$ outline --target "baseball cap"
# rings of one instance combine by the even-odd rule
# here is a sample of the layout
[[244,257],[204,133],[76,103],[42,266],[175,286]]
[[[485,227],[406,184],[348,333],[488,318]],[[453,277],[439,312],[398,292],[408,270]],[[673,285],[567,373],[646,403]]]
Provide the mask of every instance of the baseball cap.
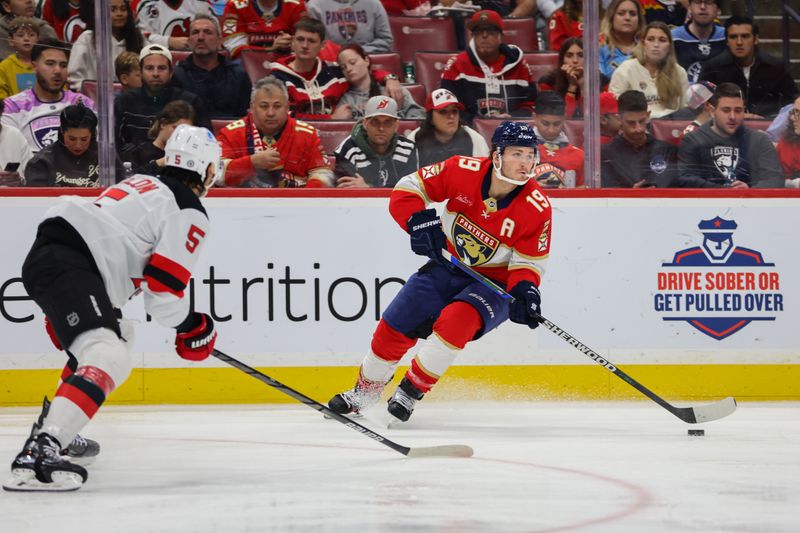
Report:
[[473,14],[470,20],[467,24],[467,28],[472,31],[478,27],[492,27],[501,31],[505,30],[501,16],[497,12],[490,10],[482,10]]
[[697,109],[710,99],[716,91],[716,85],[707,81],[699,81],[689,86],[686,93],[686,98],[687,106],[692,109]]
[[170,64],[172,64],[173,60],[171,52],[165,47],[161,45],[157,44],[151,44],[142,48],[142,49],[139,55],[139,61],[142,62],[147,56],[152,55],[160,55],[167,58]]
[[428,94],[425,106],[426,111],[438,110],[446,107],[450,105],[455,105],[460,110],[464,110],[465,108],[463,104],[461,104],[453,93],[446,89],[437,89]]
[[614,114],[618,113],[618,104],[617,99],[613,93],[609,92],[601,92],[599,96],[599,110],[601,115]]
[[399,118],[397,112],[397,103],[391,97],[381,95],[371,97],[367,102],[365,108],[364,118],[369,118],[375,116],[387,116],[395,118]]

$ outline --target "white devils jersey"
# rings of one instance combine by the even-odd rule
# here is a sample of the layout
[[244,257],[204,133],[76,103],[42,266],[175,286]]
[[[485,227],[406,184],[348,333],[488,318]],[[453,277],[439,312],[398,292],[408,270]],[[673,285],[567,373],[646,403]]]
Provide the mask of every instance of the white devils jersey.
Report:
[[138,26],[146,38],[152,43],[167,46],[169,37],[188,37],[190,23],[195,14],[204,13],[214,16],[213,8],[207,0],[133,0],[131,8],[136,15]]
[[196,195],[186,186],[170,178],[159,179],[144,175],[135,175],[108,189],[94,200],[75,196],[62,196],[56,205],[47,211],[44,218],[61,217],[77,230],[86,243],[103,278],[107,292],[113,305],[120,308],[141,289],[144,293],[146,311],[165,327],[176,327],[188,316],[190,303],[184,292],[209,230],[209,221],[202,205]]

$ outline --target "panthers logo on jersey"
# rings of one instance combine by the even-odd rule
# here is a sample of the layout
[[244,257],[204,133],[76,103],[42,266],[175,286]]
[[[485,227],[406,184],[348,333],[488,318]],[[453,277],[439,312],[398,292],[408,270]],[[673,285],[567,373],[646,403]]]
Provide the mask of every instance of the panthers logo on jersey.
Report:
[[452,229],[452,241],[461,260],[470,266],[479,266],[486,263],[493,257],[499,246],[500,241],[486,232],[463,215],[458,214]]

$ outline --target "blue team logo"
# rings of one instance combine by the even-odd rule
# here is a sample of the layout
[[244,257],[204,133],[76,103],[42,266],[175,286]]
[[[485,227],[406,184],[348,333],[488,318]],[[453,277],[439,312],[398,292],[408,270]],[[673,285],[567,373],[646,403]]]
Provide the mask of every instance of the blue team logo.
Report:
[[488,262],[494,255],[498,248],[500,243],[498,239],[487,233],[462,214],[458,214],[452,228],[452,241],[454,244],[458,255],[468,266],[479,266]]
[[60,119],[58,115],[40,117],[32,121],[29,126],[33,137],[36,143],[36,148],[40,150],[58,141],[58,136],[60,125]]
[[671,262],[663,263],[657,275],[657,289],[654,294],[654,309],[666,321],[685,321],[699,331],[717,340],[722,340],[736,333],[753,321],[774,321],[778,313],[783,311],[783,295],[780,291],[780,275],[773,263],[766,262],[761,253],[755,250],[735,245],[733,235],[738,226],[734,220],[727,220],[718,216],[709,220],[703,220],[697,225],[704,237],[700,245],[676,252]]

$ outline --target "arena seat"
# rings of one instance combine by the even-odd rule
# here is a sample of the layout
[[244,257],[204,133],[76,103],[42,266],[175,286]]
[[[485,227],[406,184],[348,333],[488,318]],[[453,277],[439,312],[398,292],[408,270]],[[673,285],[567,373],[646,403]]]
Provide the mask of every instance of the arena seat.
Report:
[[551,72],[554,68],[549,65],[541,64],[528,64],[528,68],[530,75],[531,79],[536,83],[545,75]]
[[395,50],[400,54],[402,62],[409,62],[414,61],[414,54],[418,51],[457,51],[457,44],[454,25],[451,18],[412,17],[400,16],[389,16],[389,23],[393,38]]
[[[503,44],[516,45],[524,52],[534,52],[538,51],[538,42],[536,30],[536,21],[532,18],[503,18],[504,27],[502,40]],[[471,32],[468,32],[467,40],[471,39]]]
[[172,61],[173,65],[177,65],[181,61],[185,60],[192,52],[188,50],[170,50],[172,57]]
[[762,131],[766,131],[773,122],[769,120],[757,119],[755,120],[745,120],[744,125],[749,128],[758,130]]
[[395,53],[384,53],[382,54],[370,54],[369,57],[372,68],[387,71],[398,76],[402,81],[404,76],[403,65],[399,54]]
[[323,148],[326,154],[333,154],[336,148],[343,140],[349,136],[350,132],[355,124],[355,121],[335,121],[331,120],[323,121],[315,121],[307,120],[306,122],[313,126],[317,129]]
[[398,127],[398,133],[401,135],[408,136],[411,132],[419,127],[422,123],[422,121],[416,120],[400,120]]
[[531,53],[525,53],[523,56],[526,62],[530,65],[547,65],[551,70],[558,66],[558,52],[533,52]]
[[228,124],[232,122],[232,120],[224,119],[212,119],[211,122],[213,135],[217,136],[222,129]]
[[577,147],[583,149],[584,139],[584,120],[566,120],[564,124],[564,132],[572,145]]
[[440,86],[441,74],[449,59],[457,54],[453,52],[417,52],[415,55],[415,70],[417,83],[421,84],[425,87],[427,92],[431,92]]
[[[88,97],[94,101],[96,101],[97,97],[97,82],[94,80],[84,80],[82,83],[80,92]],[[116,93],[122,92],[123,88],[121,84],[117,82],[113,82],[113,91]]]
[[675,120],[655,119],[650,121],[650,131],[654,138],[674,145],[678,145],[683,131],[692,121],[688,120]]
[[242,51],[240,57],[242,66],[253,84],[258,80],[269,74],[271,70],[270,64],[275,58],[274,53],[265,50],[247,49]]
[[415,102],[424,108],[426,100],[427,94],[425,86],[421,84],[404,84],[403,86],[407,89],[413,98]]

